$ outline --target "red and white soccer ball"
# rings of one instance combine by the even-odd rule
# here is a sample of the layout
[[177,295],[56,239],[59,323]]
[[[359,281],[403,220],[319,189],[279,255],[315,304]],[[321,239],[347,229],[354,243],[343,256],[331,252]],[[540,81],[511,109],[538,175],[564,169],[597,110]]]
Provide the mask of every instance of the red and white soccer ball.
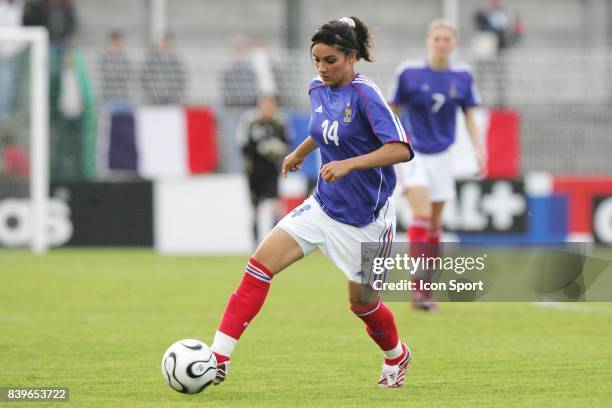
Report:
[[176,342],[170,346],[163,356],[161,363],[161,368],[162,374],[167,384],[173,389],[178,392],[189,394],[193,394],[200,393],[213,383],[216,373],[217,362],[215,357],[210,348],[205,344],[198,340],[192,339],[184,339]]

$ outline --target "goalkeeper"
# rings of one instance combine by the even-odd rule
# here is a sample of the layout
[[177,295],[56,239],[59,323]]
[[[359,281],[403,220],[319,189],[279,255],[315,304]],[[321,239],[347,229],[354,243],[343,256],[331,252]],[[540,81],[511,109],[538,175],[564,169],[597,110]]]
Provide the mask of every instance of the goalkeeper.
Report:
[[278,181],[280,173],[281,160],[288,152],[288,144],[286,127],[279,117],[277,99],[273,96],[262,96],[258,98],[256,111],[247,112],[243,118],[239,136],[242,142],[241,148],[244,160],[244,167],[248,180],[253,212],[253,236],[257,242],[275,225],[278,212]]

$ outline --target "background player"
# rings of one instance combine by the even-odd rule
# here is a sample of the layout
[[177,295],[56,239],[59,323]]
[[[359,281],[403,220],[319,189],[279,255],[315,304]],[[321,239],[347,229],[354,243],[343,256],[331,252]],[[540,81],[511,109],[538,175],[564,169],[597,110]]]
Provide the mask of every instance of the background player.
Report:
[[270,231],[278,219],[278,180],[280,172],[281,160],[287,153],[289,148],[286,126],[279,117],[277,97],[269,95],[259,96],[257,103],[257,108],[255,112],[247,111],[244,115],[238,130],[237,138],[241,141],[244,160],[244,169],[248,179],[253,215],[253,231],[255,242],[260,242],[260,238],[266,233]]
[[392,313],[378,297],[378,293],[362,282],[360,243],[366,241],[379,242],[384,249],[391,243],[395,226],[395,213],[392,196],[396,181],[392,164],[410,160],[413,154],[399,120],[387,104],[377,86],[364,76],[355,72],[354,63],[360,59],[371,61],[370,50],[371,41],[366,25],[356,17],[346,17],[323,24],[312,37],[311,53],[319,76],[312,81],[309,90],[311,113],[308,138],[283,160],[283,174],[298,170],[308,154],[320,147],[322,163],[316,193],[278,223],[249,259],[244,276],[237,290],[231,295],[212,345],[218,361],[217,384],[225,379],[229,366],[229,359],[244,330],[263,305],[273,277],[288,266],[318,248],[347,276],[351,310],[366,323],[367,332],[384,353],[383,371],[378,383],[382,387],[398,387],[402,385],[411,355],[405,344],[400,341]]
[[[450,57],[457,43],[457,30],[451,23],[439,19],[431,22],[428,27],[426,42],[429,56],[424,60],[404,62],[396,71],[390,98],[392,108],[399,114],[403,124],[410,132],[416,156],[412,162],[396,165],[398,181],[412,207],[413,221],[408,230],[408,237],[411,243],[427,242],[433,244],[428,249],[433,250],[439,241],[442,230],[442,216],[445,202],[455,196],[455,189],[450,148],[455,139],[456,115],[458,106],[463,111],[468,132],[475,150],[479,173],[485,173],[485,154],[474,119],[474,108],[479,104],[480,98],[475,85],[471,69],[465,64],[451,61]],[[419,309],[430,310],[436,307],[430,292],[414,292],[413,305]],[[413,257],[420,255],[423,248],[414,247]],[[436,256],[435,250],[428,255]]]

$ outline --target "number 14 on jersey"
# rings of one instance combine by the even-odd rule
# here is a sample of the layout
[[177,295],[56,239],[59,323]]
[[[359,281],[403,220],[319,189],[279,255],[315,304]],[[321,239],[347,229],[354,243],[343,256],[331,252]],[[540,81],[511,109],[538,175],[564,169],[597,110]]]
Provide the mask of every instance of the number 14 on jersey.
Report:
[[333,121],[330,126],[330,121],[326,119],[322,123],[321,125],[323,129],[323,138],[326,144],[330,144],[330,140],[337,146],[339,146],[338,129],[339,125],[339,121]]

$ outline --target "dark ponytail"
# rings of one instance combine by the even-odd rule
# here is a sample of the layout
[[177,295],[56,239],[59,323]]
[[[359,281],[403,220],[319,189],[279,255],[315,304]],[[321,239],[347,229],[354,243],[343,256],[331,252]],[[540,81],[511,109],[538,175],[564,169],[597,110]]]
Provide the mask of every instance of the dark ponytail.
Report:
[[352,16],[350,17],[344,17],[340,19],[330,21],[321,26],[314,34],[311,38],[312,43],[311,48],[318,43],[334,46],[346,54],[350,53],[353,49],[357,54],[357,61],[362,58],[370,63],[373,59],[370,52],[372,46],[372,42],[367,25],[357,17]]

